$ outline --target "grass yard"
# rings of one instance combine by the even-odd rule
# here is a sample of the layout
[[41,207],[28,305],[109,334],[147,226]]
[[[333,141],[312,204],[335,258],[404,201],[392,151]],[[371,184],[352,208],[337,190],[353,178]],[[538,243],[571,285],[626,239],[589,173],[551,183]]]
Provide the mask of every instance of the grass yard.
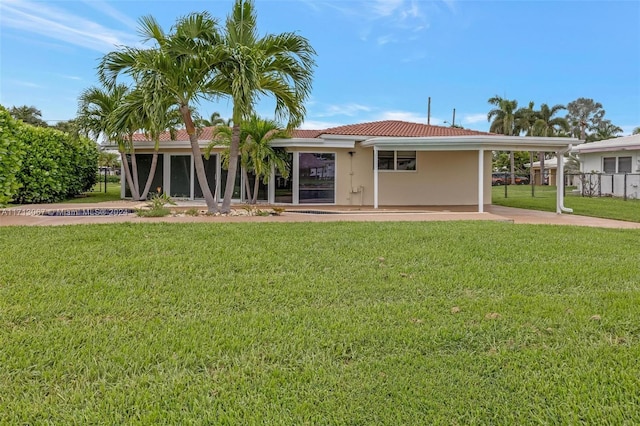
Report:
[[637,259],[640,231],[518,225],[491,222],[367,223],[193,224],[127,224],[0,228],[0,424],[629,424],[640,424],[640,264]]
[[[586,216],[621,220],[635,222],[640,222],[640,200],[624,200],[620,198],[604,197],[584,197],[571,193],[571,189],[567,189],[564,205],[573,209],[575,214]],[[531,197],[531,185],[509,185],[507,189],[507,197],[505,198],[505,188],[501,186],[492,186],[492,203],[496,205],[536,210],[550,211],[555,212],[556,208],[556,186],[535,186],[535,197]]]
[[120,193],[121,195],[120,183],[107,182],[107,193],[104,192],[104,181],[100,184],[96,184],[92,191],[84,193],[82,197],[73,198],[63,201],[63,203],[72,203],[74,204],[79,203],[83,204],[88,203],[94,203],[112,201],[117,201],[121,199]]

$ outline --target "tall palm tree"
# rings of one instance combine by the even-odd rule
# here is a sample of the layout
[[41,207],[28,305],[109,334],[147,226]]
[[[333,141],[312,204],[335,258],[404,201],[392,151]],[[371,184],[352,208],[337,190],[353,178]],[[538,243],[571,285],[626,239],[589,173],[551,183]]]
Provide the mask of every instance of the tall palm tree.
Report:
[[[559,111],[566,110],[565,105],[557,104],[550,108],[548,104],[543,103],[538,111],[536,111],[536,119],[533,125],[533,135],[538,136],[547,137],[558,136],[562,131],[566,132],[570,132],[570,126],[566,118],[555,116]],[[540,180],[541,184],[544,184],[545,167],[545,161],[546,157],[544,152],[538,152],[541,174]],[[560,158],[558,161],[562,161]]]
[[254,114],[254,107],[261,95],[271,95],[276,99],[275,119],[287,121],[287,130],[301,124],[306,112],[304,103],[310,93],[315,52],[306,38],[293,33],[285,33],[258,37],[256,16],[253,0],[235,0],[232,12],[227,18],[220,43],[213,45],[212,53],[215,70],[211,86],[216,92],[228,95],[233,101],[232,119],[233,123],[227,183],[222,206],[222,212],[229,212],[237,166],[240,141],[240,129],[242,122]]
[[114,112],[114,120],[121,125],[127,121],[132,115],[138,117],[140,128],[154,143],[151,166],[144,188],[140,193],[139,200],[146,200],[156,171],[160,141],[160,136],[163,132],[172,130],[180,124],[181,116],[176,106],[172,103],[172,99],[165,96],[163,91],[148,86],[154,86],[157,75],[149,74],[145,80],[125,97],[122,102]]
[[[515,113],[517,109],[518,103],[516,100],[508,100],[496,95],[488,100],[489,104],[497,106],[487,114],[487,119],[491,122],[490,127],[490,132],[506,135],[515,135],[519,134],[519,130],[516,127],[516,118]],[[514,152],[510,151],[510,167],[511,183],[515,185],[515,159]]]
[[[218,44],[219,36],[217,29],[217,23],[207,12],[190,14],[178,20],[171,33],[165,33],[157,21],[151,15],[141,18],[139,31],[145,41],[153,41],[156,45],[149,49],[125,47],[104,56],[98,68],[98,76],[106,85],[114,85],[118,76],[123,73],[130,76],[139,83],[152,74],[157,84],[153,89],[162,91],[179,110],[190,141],[196,174],[209,211],[214,212],[218,211],[218,206],[209,187],[193,115],[194,105],[200,100],[221,94],[210,86],[212,76],[217,70],[213,67],[216,59],[211,57],[211,49]],[[152,90],[149,86],[145,90]]]
[[[127,116],[127,120],[116,120],[115,111],[129,93],[129,88],[123,84],[118,84],[103,89],[96,87],[91,87],[83,91],[79,98],[78,121],[79,128],[86,134],[91,135],[98,140],[103,137],[109,141],[117,144],[125,174],[125,178],[134,199],[139,199],[139,188],[137,180],[137,168],[134,147],[132,141],[134,115]],[[131,169],[127,160],[127,153],[131,158]]]

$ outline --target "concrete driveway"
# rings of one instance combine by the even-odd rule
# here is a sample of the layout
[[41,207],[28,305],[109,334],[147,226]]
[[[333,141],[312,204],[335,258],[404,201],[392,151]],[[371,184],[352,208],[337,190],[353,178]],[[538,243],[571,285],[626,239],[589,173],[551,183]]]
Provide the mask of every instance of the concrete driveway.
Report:
[[[0,210],[0,226],[35,225],[39,226],[130,222],[139,223],[160,222],[183,223],[189,222],[204,223],[243,222],[314,222],[359,221],[379,222],[384,221],[450,221],[471,220],[498,221],[519,224],[537,224],[583,226],[610,228],[640,229],[640,223],[595,218],[570,214],[559,215],[554,213],[497,206],[486,206],[484,214],[472,211],[473,207],[440,207],[436,208],[422,207],[385,207],[375,210],[369,206],[345,208],[338,206],[299,206],[288,208],[281,216],[190,216],[184,215],[159,218],[141,218],[130,212],[134,208],[141,207],[145,203],[126,201],[90,204],[59,204],[23,206]],[[184,210],[195,207],[204,210],[204,204],[196,202],[180,202],[177,208]],[[57,216],[50,216],[45,214],[56,210]],[[101,215],[80,215],[100,212]],[[245,213],[245,209],[239,208],[238,213]],[[268,210],[269,206],[258,206]]]

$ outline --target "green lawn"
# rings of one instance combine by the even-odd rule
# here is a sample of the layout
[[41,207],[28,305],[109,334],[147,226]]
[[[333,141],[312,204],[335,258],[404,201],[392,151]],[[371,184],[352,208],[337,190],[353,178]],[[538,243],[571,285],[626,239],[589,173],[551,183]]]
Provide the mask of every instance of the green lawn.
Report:
[[65,203],[93,203],[111,201],[117,201],[121,199],[121,190],[120,183],[115,183],[107,182],[107,193],[104,192],[104,181],[100,184],[96,184],[92,191],[86,193],[81,197],[73,198],[62,202]]
[[161,223],[0,228],[0,424],[640,424],[640,265],[636,259],[640,231],[477,222],[435,223],[342,223],[165,224]]
[[[584,197],[572,193],[572,188],[567,188],[565,195],[565,206],[573,209],[575,214],[587,216],[621,220],[636,222],[640,222],[640,200],[624,200],[620,198],[602,197]],[[509,185],[507,189],[507,195],[505,199],[505,186],[492,186],[492,203],[496,205],[546,211],[556,211],[556,186],[536,186],[534,196],[532,196],[530,185]]]

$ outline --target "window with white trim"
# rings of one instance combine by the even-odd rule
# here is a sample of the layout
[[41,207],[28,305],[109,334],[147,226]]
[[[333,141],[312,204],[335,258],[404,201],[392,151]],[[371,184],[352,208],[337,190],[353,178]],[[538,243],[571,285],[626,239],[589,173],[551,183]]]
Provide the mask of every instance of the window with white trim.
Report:
[[616,157],[604,157],[603,160],[603,169],[604,173],[611,174],[617,173],[616,172]]
[[416,166],[417,158],[416,151],[378,151],[378,170],[401,171],[416,171]]
[[631,158],[632,157],[629,156],[625,157],[618,157],[618,173],[631,173],[632,169],[632,163]]

